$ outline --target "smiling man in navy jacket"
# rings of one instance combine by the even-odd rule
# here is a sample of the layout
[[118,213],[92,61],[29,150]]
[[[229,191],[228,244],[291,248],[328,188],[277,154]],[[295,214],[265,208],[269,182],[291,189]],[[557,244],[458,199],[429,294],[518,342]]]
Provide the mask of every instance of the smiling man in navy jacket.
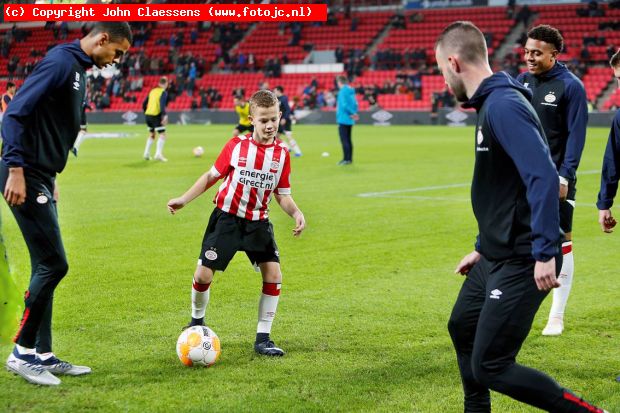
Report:
[[0,184],[5,198],[18,224],[29,250],[32,268],[30,284],[25,296],[25,309],[15,341],[16,345],[7,362],[7,369],[21,376],[29,382],[42,385],[57,385],[61,382],[54,374],[81,375],[90,373],[90,368],[69,363],[58,359],[52,351],[51,319],[54,290],[69,269],[60,233],[54,196],[56,174],[62,172],[80,128],[81,113],[86,87],[86,70],[94,65],[100,68],[119,62],[130,46],[132,39],[131,29],[126,22],[99,22],[86,37],[51,49],[26,80],[4,115],[1,132],[3,141],[0,169]]
[[443,31],[436,44],[436,56],[439,68],[457,99],[478,112],[478,119],[475,131],[475,163],[471,194],[473,210],[479,229],[475,250],[463,258],[455,271],[467,275],[453,309],[448,327],[457,355],[465,396],[465,412],[491,412],[490,389],[500,392],[524,403],[552,412],[604,412],[572,394],[543,373],[516,363],[516,357],[529,332],[536,312],[549,291],[558,286],[557,276],[561,265],[559,217],[557,195],[559,186],[557,173],[544,138],[539,120],[529,101],[530,92],[504,72],[493,74],[488,63],[488,54],[483,34],[471,22],[454,22]]
[[524,56],[528,71],[519,75],[517,80],[533,92],[531,103],[539,117],[551,152],[551,156],[559,174],[560,226],[565,235],[565,239],[562,245],[563,263],[559,278],[560,287],[553,291],[553,300],[548,322],[542,333],[544,335],[553,336],[562,334],[564,327],[564,313],[571,289],[574,270],[574,261],[572,247],[572,225],[576,191],[576,173],[585,143],[588,115],[586,94],[582,82],[568,70],[565,65],[557,61],[557,56],[563,49],[564,42],[559,30],[547,25],[540,25],[530,29],[524,51]]

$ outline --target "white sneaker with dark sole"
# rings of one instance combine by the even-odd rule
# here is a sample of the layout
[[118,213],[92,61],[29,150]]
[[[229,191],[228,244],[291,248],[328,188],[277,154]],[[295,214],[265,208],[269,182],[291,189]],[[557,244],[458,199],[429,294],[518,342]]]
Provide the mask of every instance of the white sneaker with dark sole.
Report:
[[8,358],[6,364],[7,370],[22,377],[27,381],[34,384],[49,386],[58,386],[62,381],[56,377],[50,372],[41,367],[38,360],[35,355],[23,355],[18,353],[16,349],[15,349]]
[[54,356],[44,360],[37,358],[42,368],[51,373],[60,375],[64,375],[79,376],[89,374],[93,371],[91,368],[86,366],[72,365],[74,364],[64,361],[63,361]]

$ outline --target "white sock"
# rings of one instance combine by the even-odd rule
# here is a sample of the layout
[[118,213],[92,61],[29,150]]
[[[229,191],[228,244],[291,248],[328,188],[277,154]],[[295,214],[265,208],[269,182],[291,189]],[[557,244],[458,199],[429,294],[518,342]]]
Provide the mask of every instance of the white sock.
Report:
[[77,136],[76,140],[74,144],[74,148],[77,150],[79,150],[80,146],[84,140],[86,133],[85,131],[81,130],[80,131]]
[[551,318],[558,318],[562,319],[564,315],[565,309],[570,293],[572,285],[574,270],[574,259],[572,249],[572,241],[563,243],[562,248],[564,253],[563,256],[563,263],[558,280],[560,282],[561,286],[553,290],[553,302],[549,316]]
[[163,150],[165,142],[165,136],[162,134],[160,134],[158,139],[157,142],[156,152],[155,157],[163,156]]
[[290,147],[291,147],[296,154],[301,154],[301,150],[295,139],[292,136],[292,132],[290,131],[286,131],[285,133],[289,142]]
[[257,333],[270,333],[275,316],[278,304],[281,284],[279,283],[267,283],[263,282],[263,290],[259,301]]
[[55,356],[53,352],[49,352],[47,353],[41,353],[37,354],[38,358],[39,358],[44,361],[49,359]]
[[145,157],[150,156],[150,153],[151,147],[154,141],[154,138],[148,137],[146,143],[144,154]]
[[192,317],[197,319],[204,318],[209,301],[210,297],[210,284],[199,284],[194,279],[193,283],[191,295],[192,307]]
[[26,355],[35,355],[36,353],[35,349],[33,348],[27,348],[16,344],[15,347],[17,350],[19,354]]

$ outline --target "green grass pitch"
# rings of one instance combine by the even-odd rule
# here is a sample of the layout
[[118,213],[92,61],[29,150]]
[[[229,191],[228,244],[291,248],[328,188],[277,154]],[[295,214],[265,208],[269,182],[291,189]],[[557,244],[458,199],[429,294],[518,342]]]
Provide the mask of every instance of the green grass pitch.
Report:
[[[80,378],[66,377],[59,388],[37,388],[3,370],[0,374],[0,411],[76,412],[80,411],[129,412],[211,411],[328,412],[462,412],[462,392],[455,357],[445,325],[463,278],[452,273],[460,258],[472,250],[476,227],[468,197],[473,164],[473,128],[402,126],[386,127],[354,126],[354,165],[337,167],[341,152],[336,126],[297,126],[293,129],[305,156],[292,159],[292,194],[306,216],[308,227],[300,239],[292,238],[293,221],[273,202],[271,216],[282,255],[284,285],[272,336],[288,353],[283,359],[262,359],[252,353],[261,281],[241,252],[225,272],[216,274],[206,321],[222,338],[222,360],[211,369],[187,369],[176,359],[175,340],[189,317],[191,280],[215,188],[172,217],[166,210],[166,200],[181,194],[209,167],[230,135],[233,126],[171,126],[165,151],[170,161],[165,164],[141,160],[146,132],[144,126],[91,125],[91,132],[127,132],[134,137],[119,139],[88,139],[58,179],[61,195],[58,211],[71,270],[57,290],[54,309],[55,351],[62,358],[92,366],[94,374]],[[544,302],[518,360],[550,374],[561,383],[612,412],[620,412],[620,384],[613,380],[620,372],[620,283],[618,279],[620,234],[603,234],[598,227],[595,204],[607,129],[590,129],[580,171],[574,227],[575,278],[563,335],[554,339],[540,336],[551,301]],[[30,268],[25,246],[6,204],[2,202],[3,233],[19,294],[26,289]],[[535,412],[499,394],[493,394],[494,412]],[[200,145],[207,151],[202,158],[193,158],[191,148]],[[0,345],[2,363],[12,347]]]

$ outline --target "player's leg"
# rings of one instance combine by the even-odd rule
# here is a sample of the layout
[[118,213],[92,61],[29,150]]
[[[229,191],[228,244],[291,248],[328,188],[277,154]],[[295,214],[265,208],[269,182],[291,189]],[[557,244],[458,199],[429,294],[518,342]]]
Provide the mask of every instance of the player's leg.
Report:
[[[27,189],[26,200],[23,205],[11,208],[29,250],[32,267],[30,283],[25,296],[25,308],[19,329],[14,339],[16,346],[7,361],[7,368],[30,382],[45,385],[60,385],[60,380],[42,368],[36,356],[36,343],[40,328],[46,316],[46,311],[50,308],[54,290],[60,281],[68,271],[68,267],[54,206],[52,205],[53,182],[51,178],[45,181],[26,172]],[[3,166],[0,170],[1,187],[4,187],[9,170]]]
[[277,310],[281,288],[282,276],[279,262],[263,262],[258,264],[261,271],[263,282],[261,295],[259,301],[257,331],[255,343],[255,351],[260,354],[271,356],[282,356],[285,354],[283,350],[275,345],[270,336],[272,326]]
[[147,123],[149,132],[149,136],[147,138],[145,146],[144,154],[143,156],[145,160],[150,160],[151,158],[150,151],[151,153],[151,148],[155,140],[155,130],[154,126],[150,125],[149,115],[148,117],[147,115]]
[[339,134],[343,150],[343,159],[338,163],[341,165],[346,165],[352,163],[352,153],[351,130],[351,125],[339,124]]
[[271,330],[278,306],[281,287],[282,277],[279,261],[279,253],[271,223],[267,221],[253,221],[246,223],[243,242],[243,249],[252,263],[260,269],[263,281],[258,310],[257,333],[254,348],[258,354],[270,356],[284,356],[284,351],[276,346],[270,337]]
[[548,321],[542,333],[543,335],[552,336],[561,335],[564,328],[564,315],[568,299],[571,291],[574,273],[574,260],[572,246],[572,224],[575,201],[575,186],[571,182],[569,189],[567,200],[560,203],[560,224],[561,228],[565,233],[565,241],[562,245],[563,263],[558,280],[562,286],[553,290],[553,299]]
[[280,124],[278,127],[277,136],[285,145],[289,153],[290,152],[292,151],[292,147],[288,141],[288,136],[285,135],[285,131],[284,126]]
[[[604,412],[580,399],[564,388],[544,373],[516,363],[516,357],[531,328],[531,324],[538,309],[547,294],[538,290],[534,278],[534,260],[514,259],[506,261],[494,263],[487,285],[486,300],[480,314],[472,356],[472,367],[475,378],[482,384],[493,390],[546,411],[559,412]],[[556,257],[558,274],[561,264],[561,256]]]
[[464,392],[464,411],[469,412],[491,412],[490,392],[488,388],[480,384],[475,378],[472,371],[471,358],[476,329],[480,313],[485,300],[486,284],[486,279],[488,275],[488,262],[484,259],[473,267],[465,279],[453,308],[448,325],[448,329],[455,349]]
[[196,268],[193,279],[191,296],[192,308],[191,320],[187,327],[198,325],[205,325],[204,319],[206,311],[210,298],[210,286],[215,272],[210,268],[203,266],[200,261]]
[[291,122],[289,119],[284,126],[284,131],[285,135],[287,138],[289,146],[293,151],[295,156],[299,157],[302,156],[302,153],[299,145],[293,137],[292,131]]
[[160,124],[155,129],[158,135],[155,157],[154,155],[154,159],[163,162],[167,162],[167,158],[164,157],[163,152],[164,147],[166,139],[166,127]]
[[210,298],[210,286],[216,271],[224,271],[241,244],[241,234],[234,217],[216,208],[211,215],[203,239],[201,251],[193,278],[191,295],[192,309],[191,320],[185,328],[195,325],[205,325],[204,318]]

